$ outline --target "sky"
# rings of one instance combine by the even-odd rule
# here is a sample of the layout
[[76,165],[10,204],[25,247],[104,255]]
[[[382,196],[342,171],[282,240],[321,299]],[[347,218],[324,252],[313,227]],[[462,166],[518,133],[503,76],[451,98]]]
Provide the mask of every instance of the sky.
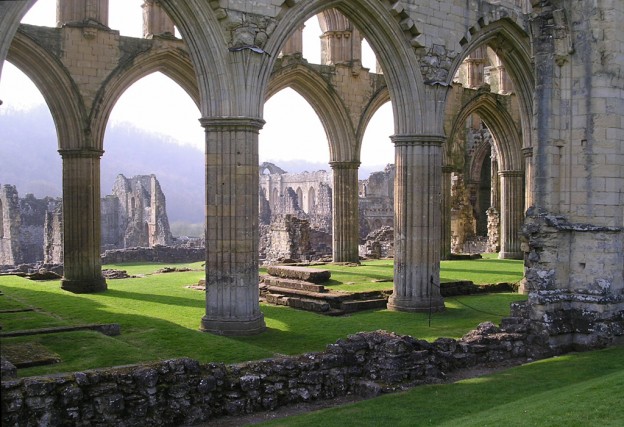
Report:
[[[176,143],[195,146],[203,151],[204,135],[198,121],[199,111],[188,95],[174,82],[160,73],[154,73],[133,84],[119,99],[110,116],[109,126],[114,126],[127,122],[143,130],[172,137]],[[293,160],[300,159],[314,163],[327,163],[329,159],[329,150],[326,136],[320,121],[309,104],[292,89],[285,89],[270,98],[265,105],[264,118],[266,124],[260,133],[259,144],[260,161],[271,161],[279,164],[279,160]],[[380,170],[387,164],[394,162],[394,149],[389,139],[393,132],[392,108],[387,102],[373,117],[365,133],[361,157],[362,167]],[[0,115],[14,110],[26,110],[44,104],[43,98],[32,82],[14,66],[7,62],[3,66],[0,82],[0,98],[3,102]],[[109,0],[109,26],[120,31],[122,36],[142,37],[142,0]],[[28,13],[22,22],[36,25],[55,26],[56,0],[39,0]],[[304,32],[304,56],[311,63],[320,63],[320,30],[317,19],[313,18],[307,22]],[[366,44],[363,48],[363,65],[375,70],[374,55]],[[155,104],[163,108],[152,108]]]

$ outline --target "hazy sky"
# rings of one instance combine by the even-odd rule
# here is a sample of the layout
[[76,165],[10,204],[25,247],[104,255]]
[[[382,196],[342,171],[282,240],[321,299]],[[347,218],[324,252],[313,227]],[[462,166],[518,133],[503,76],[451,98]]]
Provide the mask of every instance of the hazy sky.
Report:
[[[203,149],[203,131],[198,122],[199,112],[189,97],[176,83],[159,73],[154,73],[138,81],[123,94],[111,113],[109,126],[124,122],[128,122],[139,128],[173,137],[178,143],[193,145]],[[310,162],[326,163],[329,158],[329,151],[324,130],[318,118],[309,104],[292,89],[285,89],[272,97],[265,105],[264,117],[266,124],[260,135],[260,161],[273,161],[301,159]],[[388,137],[394,132],[391,107],[387,102],[371,120],[365,135],[361,158],[363,166],[383,166],[394,161],[394,149]],[[43,98],[31,81],[10,63],[4,63],[0,84],[0,98],[4,103],[0,109],[0,114],[16,109],[26,109],[44,103]],[[110,0],[109,13],[109,26],[120,31],[123,36],[142,37],[142,0]],[[55,26],[55,12],[56,0],[38,0],[22,22],[36,25]],[[312,63],[320,63],[320,30],[316,18],[307,22],[304,32],[304,56]],[[366,45],[363,50],[363,65],[375,70],[374,55]]]

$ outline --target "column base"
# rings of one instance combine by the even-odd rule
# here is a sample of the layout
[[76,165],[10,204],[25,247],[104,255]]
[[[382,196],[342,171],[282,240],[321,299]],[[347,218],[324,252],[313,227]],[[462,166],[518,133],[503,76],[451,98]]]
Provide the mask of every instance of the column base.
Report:
[[201,322],[200,329],[201,331],[208,332],[218,335],[229,336],[247,336],[260,334],[266,330],[266,326],[263,314],[260,314],[257,318],[249,320],[222,320],[213,318],[203,317]]
[[403,298],[392,296],[388,299],[387,309],[392,311],[415,312],[439,312],[444,311],[444,299],[440,296],[433,296],[429,302],[429,299]]
[[524,259],[524,252],[504,252],[500,251],[498,257],[500,259],[511,259],[520,260]]
[[107,290],[107,285],[106,281],[104,277],[99,277],[99,278],[80,280],[74,280],[65,278],[61,279],[61,289],[74,293],[78,294],[85,293],[94,293],[103,292]]

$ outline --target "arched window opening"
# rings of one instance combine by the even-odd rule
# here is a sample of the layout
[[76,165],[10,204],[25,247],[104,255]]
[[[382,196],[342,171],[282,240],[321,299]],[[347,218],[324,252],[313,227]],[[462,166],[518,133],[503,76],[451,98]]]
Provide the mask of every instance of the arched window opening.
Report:
[[[204,153],[205,135],[197,120],[201,115],[196,105],[187,93],[175,82],[160,72],[148,75],[137,81],[125,90],[112,109],[105,132],[104,145],[105,154],[102,158],[101,165],[102,192],[109,195],[111,190],[121,201],[130,197],[136,198],[130,218],[140,213],[134,210],[144,206],[150,211],[145,213],[150,227],[148,231],[136,223],[133,229],[144,235],[128,239],[115,239],[122,242],[141,241],[162,244],[170,244],[172,236],[202,237],[205,219],[204,188],[196,183],[205,181]],[[107,243],[105,238],[108,234],[103,232],[103,246]],[[119,174],[124,185],[118,185]],[[166,207],[166,222],[162,219]],[[152,181],[151,175],[156,176],[156,181]],[[157,236],[150,240],[149,235]]]
[[315,209],[316,203],[315,188],[311,187],[308,192],[308,198],[307,213],[311,214],[312,213],[313,213]]
[[286,88],[273,96],[265,103],[264,116],[266,124],[260,132],[259,139],[259,151],[260,163],[267,162],[273,163],[289,173],[297,173],[309,170],[328,169],[329,147],[326,134],[322,124],[314,110],[304,98],[292,89]]
[[394,118],[390,101],[380,107],[372,117],[367,126],[363,137],[361,155],[361,165],[359,171],[360,179],[366,179],[372,172],[383,171],[388,164],[394,164],[394,146],[389,137],[394,134]]
[[298,205],[300,209],[303,209],[304,203],[303,191],[302,190],[299,186],[296,191],[297,197]]
[[[49,197],[60,197],[62,193],[62,163],[58,151],[58,138],[52,115],[40,91],[26,74],[9,62],[4,62],[0,84],[3,104],[0,110],[0,129],[2,129],[2,143],[0,143],[0,159],[12,159],[2,163],[0,170],[0,183],[14,185],[21,196],[30,193],[38,198]],[[24,165],[29,165],[25,170]]]

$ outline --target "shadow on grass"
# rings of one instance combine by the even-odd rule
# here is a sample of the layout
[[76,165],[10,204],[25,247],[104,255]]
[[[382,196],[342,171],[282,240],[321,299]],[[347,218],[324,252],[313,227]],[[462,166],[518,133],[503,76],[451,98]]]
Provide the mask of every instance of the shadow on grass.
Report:
[[169,305],[184,307],[198,307],[203,308],[206,304],[201,300],[165,295],[142,293],[128,291],[116,289],[109,289],[101,295],[105,296],[129,300],[134,300]]

